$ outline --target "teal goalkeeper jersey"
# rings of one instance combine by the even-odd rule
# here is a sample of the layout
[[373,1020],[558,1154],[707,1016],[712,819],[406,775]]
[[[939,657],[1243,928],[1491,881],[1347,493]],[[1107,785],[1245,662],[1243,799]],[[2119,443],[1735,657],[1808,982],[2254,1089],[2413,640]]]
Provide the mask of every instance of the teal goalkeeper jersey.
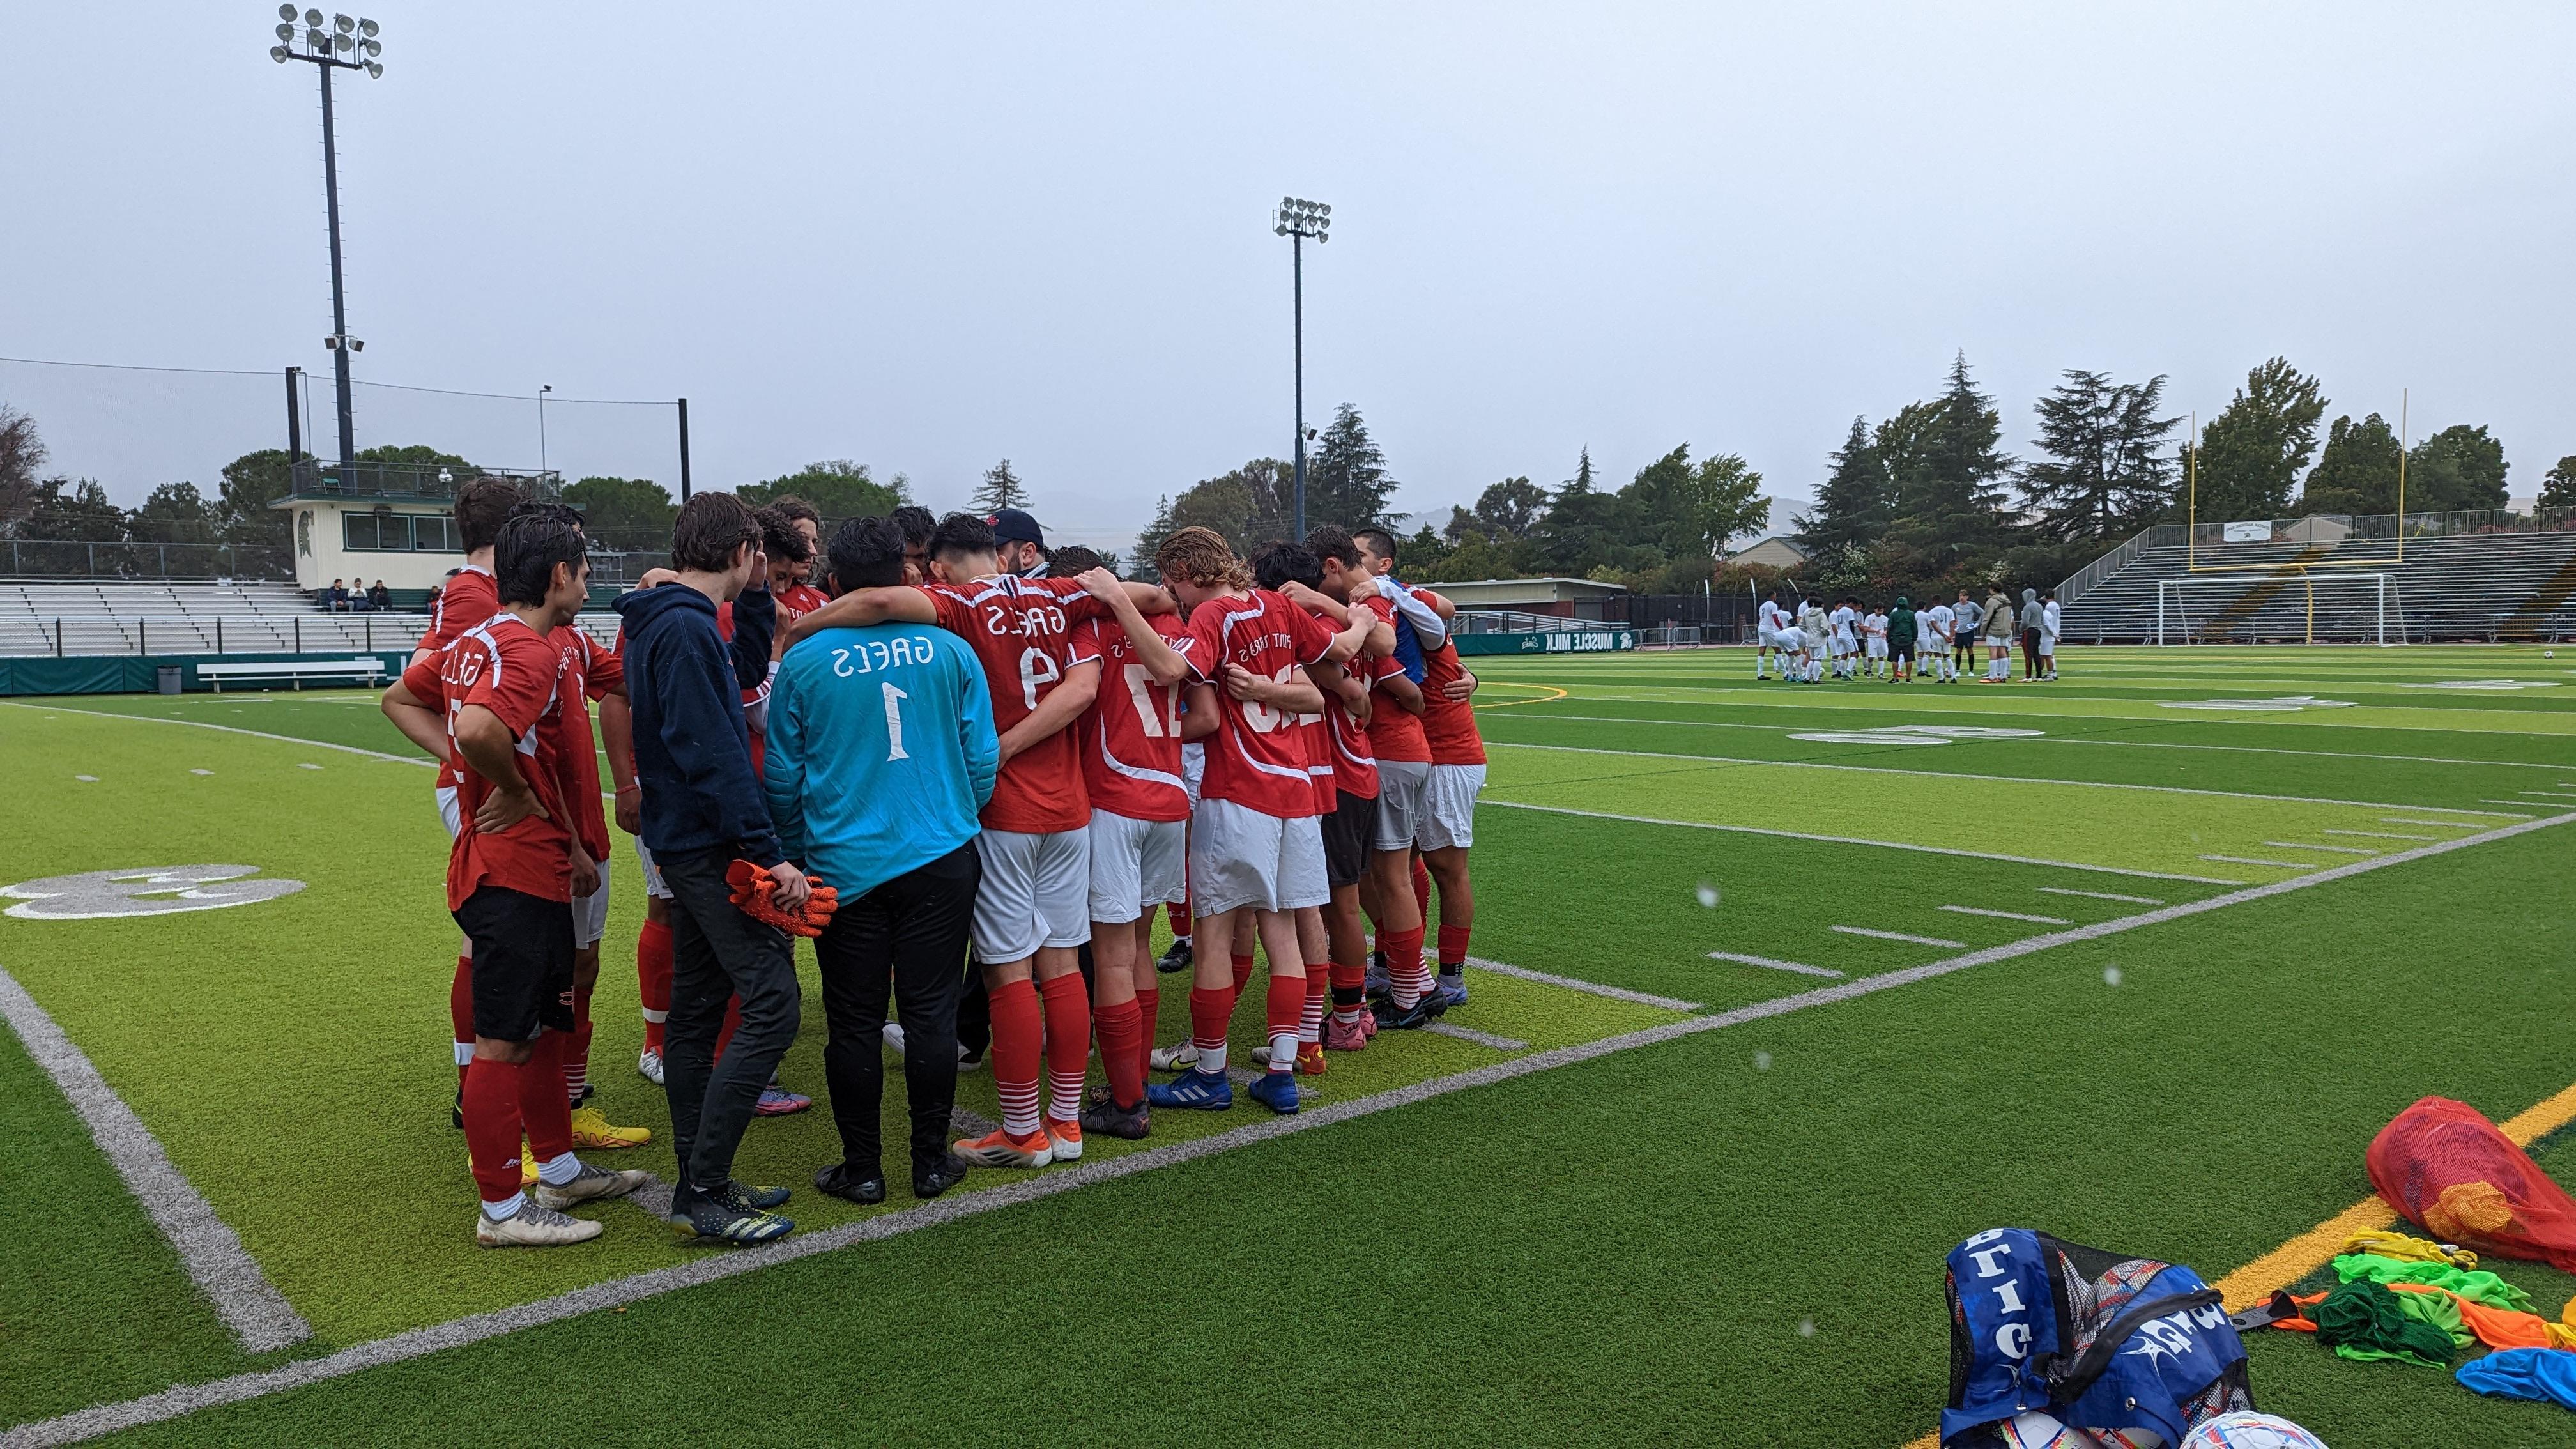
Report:
[[844,902],[952,852],[978,835],[978,813],[991,795],[998,769],[998,741],[984,671],[966,642],[934,625],[890,624],[824,630],[790,648],[781,663],[769,704],[763,784],[786,854],[836,889]]

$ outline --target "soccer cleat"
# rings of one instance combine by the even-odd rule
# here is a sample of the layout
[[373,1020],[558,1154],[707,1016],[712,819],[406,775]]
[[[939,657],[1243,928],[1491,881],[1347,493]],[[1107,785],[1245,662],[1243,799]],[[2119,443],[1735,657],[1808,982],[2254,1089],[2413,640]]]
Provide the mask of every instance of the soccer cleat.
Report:
[[951,1145],[953,1153],[973,1166],[1034,1169],[1046,1167],[1053,1159],[1053,1142],[1045,1130],[1023,1137],[1015,1137],[998,1127],[984,1137],[961,1140]]
[[1383,952],[1372,951],[1370,960],[1365,969],[1363,987],[1363,998],[1369,1000],[1374,1000],[1386,995],[1391,988],[1386,959]]
[[1301,1044],[1295,1058],[1294,1068],[1297,1075],[1323,1075],[1328,1071],[1325,1050],[1320,1044]]
[[519,1211],[506,1219],[495,1220],[478,1209],[475,1234],[478,1247],[543,1247],[573,1244],[599,1237],[605,1230],[599,1222],[575,1219],[557,1210],[535,1203],[523,1203]]
[[641,1170],[612,1170],[585,1163],[575,1177],[565,1184],[552,1185],[539,1182],[533,1190],[533,1198],[540,1206],[560,1212],[579,1203],[627,1195],[644,1184],[649,1174]]
[[1294,1115],[1299,1109],[1301,1094],[1292,1073],[1265,1072],[1247,1090],[1247,1094],[1279,1115]]
[[1159,974],[1173,974],[1190,969],[1193,963],[1191,938],[1181,937],[1175,939],[1162,955],[1157,959],[1156,968]]
[[1050,1142],[1053,1161],[1061,1163],[1077,1161],[1081,1158],[1083,1149],[1082,1128],[1079,1121],[1066,1121],[1049,1117],[1044,1121],[1044,1130]]
[[1373,1039],[1378,1033],[1380,1025],[1377,1015],[1372,1008],[1364,1006],[1359,1015],[1358,1023],[1362,1037],[1366,1039]]
[[1142,1139],[1150,1134],[1150,1113],[1145,1103],[1141,1101],[1131,1106],[1121,1107],[1105,1092],[1091,1101],[1083,1111],[1080,1125],[1084,1131],[1129,1140]]
[[664,1086],[664,1071],[662,1053],[647,1046],[639,1055],[637,1066],[640,1074],[656,1086]]
[[1435,990],[1440,1002],[1434,1009],[1436,1014],[1444,1014],[1447,1010],[1467,1004],[1469,997],[1468,991],[1462,980],[1455,986],[1435,981]]
[[844,1163],[837,1162],[815,1172],[813,1182],[817,1191],[861,1205],[877,1205],[885,1201],[888,1191],[886,1182],[881,1172],[873,1172],[863,1175],[853,1171]]
[[960,1047],[958,1071],[964,1073],[980,1071],[985,1066],[983,1050]]
[[912,1186],[913,1195],[920,1200],[936,1198],[965,1179],[972,1167],[967,1161],[951,1152],[944,1155],[941,1161],[925,1170],[916,1164]]
[[1253,1064],[1258,1067],[1266,1068],[1271,1058],[1271,1049],[1266,1045],[1253,1047],[1250,1054]]
[[749,1185],[729,1178],[723,1185],[701,1196],[737,1212],[765,1212],[785,1204],[791,1198],[791,1191],[784,1187],[764,1185]]
[[1323,1029],[1322,1046],[1324,1050],[1334,1052],[1358,1051],[1365,1048],[1369,1034],[1364,1024],[1374,1018],[1364,1011],[1359,1017],[1347,1023],[1336,1017],[1328,1019]]
[[641,1127],[621,1127],[610,1124],[601,1108],[584,1105],[570,1114],[572,1142],[576,1148],[602,1150],[638,1147],[652,1140],[652,1129]]
[[767,1117],[789,1115],[807,1110],[812,1106],[812,1098],[804,1094],[790,1092],[773,1085],[764,1087],[755,1106],[756,1115]]
[[763,1211],[739,1209],[714,1196],[702,1196],[686,1206],[675,1205],[667,1220],[685,1240],[748,1246],[771,1241],[793,1231],[794,1221]]
[[462,1089],[461,1084],[457,1090],[452,1108],[451,1118],[453,1127],[458,1130],[462,1130],[464,1125],[462,1109]]
[[1149,1055],[1149,1064],[1153,1070],[1176,1072],[1194,1068],[1198,1058],[1198,1051],[1192,1039],[1185,1038],[1171,1046],[1153,1048]]
[[1231,1081],[1222,1073],[1202,1071],[1193,1066],[1171,1082],[1150,1084],[1147,1088],[1147,1101],[1150,1106],[1184,1110],[1228,1111],[1233,1105],[1233,1093]]
[[1429,1025],[1436,1015],[1431,1004],[1436,998],[1436,992],[1426,996],[1413,1007],[1408,1009],[1398,1008],[1391,999],[1374,1003],[1372,1009],[1376,1021],[1382,1029],[1413,1030]]

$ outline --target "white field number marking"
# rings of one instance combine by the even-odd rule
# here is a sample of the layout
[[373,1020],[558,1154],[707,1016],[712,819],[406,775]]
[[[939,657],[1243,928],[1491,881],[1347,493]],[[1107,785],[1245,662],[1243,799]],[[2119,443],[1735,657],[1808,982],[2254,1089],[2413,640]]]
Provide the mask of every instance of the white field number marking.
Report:
[[2306,709],[2321,709],[2353,707],[2353,702],[2323,699],[2312,696],[2283,696],[2261,699],[2213,699],[2198,701],[2158,701],[2159,707],[2178,709],[2245,712],[2293,712]]
[[2042,730],[1931,724],[1878,727],[1863,730],[1791,733],[1790,738],[1810,742],[1854,744],[1916,745],[1943,745],[1958,740],[2029,738],[2044,736]]
[[0,888],[0,897],[16,897],[21,903],[7,908],[8,917],[36,920],[72,920],[146,916],[209,910],[273,899],[304,890],[304,882],[285,878],[239,879],[256,874],[259,866],[207,864],[103,870],[27,881]]

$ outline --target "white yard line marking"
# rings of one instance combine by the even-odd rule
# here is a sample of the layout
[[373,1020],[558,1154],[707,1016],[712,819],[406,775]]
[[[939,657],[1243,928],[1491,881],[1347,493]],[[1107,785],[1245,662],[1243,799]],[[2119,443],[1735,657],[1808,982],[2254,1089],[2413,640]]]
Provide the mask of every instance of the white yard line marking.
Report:
[[2437,840],[2442,838],[2417,834],[2365,831],[2341,829],[2326,829],[2319,832],[2324,834],[2360,838],[2370,838],[2424,841]]
[[750,1249],[711,1253],[690,1262],[356,1345],[329,1355],[93,1407],[0,1433],[0,1449],[66,1444],[295,1389],[846,1247],[898,1235],[1462,1091],[1677,1039],[1833,1004],[1980,966],[2273,897],[2576,820],[2570,812],[2135,915],[2032,937],[1928,963],[1567,1047],[1546,1050],[1406,1087],[1255,1122],[1212,1136],[1076,1165]]
[[2539,797],[2543,800],[2576,801],[2576,794],[2571,794],[2560,792],[2532,790],[2524,790],[2517,793],[2522,795]]
[[1937,909],[1948,912],[1966,915],[2004,919],[2033,923],[2055,925],[2069,925],[2073,923],[2064,918],[1958,905],[1942,905]]
[[2293,862],[2215,854],[2202,854],[2198,858],[2209,861],[2299,870],[2314,869],[2314,862]]
[[2243,881],[2184,874],[2133,869],[1934,846],[1759,827],[1672,819],[1503,800],[1488,795],[1480,799],[1479,805],[1624,822],[1893,849],[1946,856],[2110,874],[2120,876],[2226,886],[2243,886]]
[[[1828,703],[1799,697],[1778,698],[1778,692],[1725,686],[1656,685],[1668,695],[1583,691],[1569,697],[1576,699],[1686,706],[1708,703],[1746,709],[1812,710],[1833,709],[1886,713],[1916,711],[1921,707],[1901,697],[1865,693]],[[2565,732],[2451,724],[2434,719],[2395,725],[2371,720],[2343,721],[2304,713],[2294,722],[2281,715],[2252,714],[2228,717],[2223,722],[2233,724],[2276,720],[2303,729],[2338,729],[2383,732],[2389,729],[2557,740],[2569,738]],[[2173,716],[2098,714],[2064,710],[2011,708],[2006,700],[1996,700],[2006,707],[1981,709],[1933,706],[1937,712],[1975,713],[1985,717],[2101,721],[2131,724],[2177,723]],[[2403,711],[2414,716],[2443,716],[2464,713],[2497,714],[2505,711],[2424,704],[2410,700],[2364,707]],[[2089,702],[2125,706],[2146,706],[2155,702],[2148,699],[2096,700]],[[1704,701],[1690,696],[1729,693],[1743,698]],[[2194,682],[2189,688],[2206,687],[2206,682]],[[2066,697],[2070,705],[2081,697]]]
[[[2078,745],[2297,756],[2337,759],[2364,759],[2397,762],[2555,770],[2565,766],[2542,763],[2387,754],[2152,741],[2096,739],[2082,736],[2054,734],[2010,741],[2014,744]],[[1545,713],[1514,717],[1522,720],[1591,722],[1740,729],[1777,734],[1799,727],[1792,724],[1663,719],[1640,716],[1598,716]],[[2055,714],[2013,715],[2017,717],[2064,719]],[[2148,720],[2113,717],[2121,723],[2156,723]]]
[[1707,953],[1708,959],[1754,966],[1827,978],[1840,979],[1846,974],[1836,970],[1749,954],[1715,951]]
[[435,769],[438,763],[424,757],[399,755],[303,737],[252,730],[200,721],[77,709],[59,710],[52,707],[27,705],[14,701],[0,700],[0,705],[25,709],[35,709],[131,722],[191,727],[338,751],[381,760]]
[[2385,853],[2377,849],[2298,842],[2268,840],[2261,843],[2267,846],[2286,849],[2318,851],[2340,854],[2370,856]]
[[1466,1041],[1500,1051],[1515,1052],[1527,1050],[1528,1042],[1445,1022],[1439,1021],[1428,1024],[1424,1029],[1433,1033]]
[[[2480,803],[2508,805],[2540,805],[2540,801],[2508,800],[2480,797]],[[2475,812],[2482,814],[2492,814],[2503,813],[2512,814],[2521,812]],[[2454,828],[2475,828],[2464,826],[2454,826]]]
[[268,1280],[235,1233],[175,1166],[157,1139],[98,1073],[93,1064],[13,976],[0,969],[0,1013],[76,1109],[100,1149],[178,1255],[185,1268],[246,1352],[268,1352],[310,1339],[313,1329]]
[[1944,939],[1848,925],[1832,925],[1827,929],[1844,934],[1950,949],[1964,949],[1965,943]]
[[1700,1009],[1701,1004],[1533,970],[1500,962],[1469,956],[1464,963],[1484,971],[1614,999],[1683,1012],[1692,1012]]
[[[2478,830],[2489,828],[2481,823],[2473,822],[2468,823],[2406,817],[2381,817],[2378,823],[2435,827],[2459,830]],[[2460,812],[2490,814],[2496,812]]]
[[2158,906],[2165,904],[2163,899],[2060,887],[2040,886],[2037,890],[2044,893],[2114,901],[2125,903]]
[[[2369,808],[2411,808],[2402,804],[2323,797],[2311,797],[2145,784],[2014,776],[1807,761],[1767,759],[1487,741],[1488,748],[1498,748],[1694,762],[1712,765],[1773,767],[2097,789]],[[2499,812],[2458,812],[2485,815]]]

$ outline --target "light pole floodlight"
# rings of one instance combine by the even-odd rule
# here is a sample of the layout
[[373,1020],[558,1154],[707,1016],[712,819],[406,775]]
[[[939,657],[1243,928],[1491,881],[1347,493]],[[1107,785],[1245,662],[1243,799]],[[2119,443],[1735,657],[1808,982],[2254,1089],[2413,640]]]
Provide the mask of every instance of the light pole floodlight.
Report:
[[287,47],[282,45],[271,46],[270,52],[273,62],[284,64],[290,57]]
[[323,14],[317,9],[307,9],[304,13],[303,18],[306,25],[317,29],[323,24]]
[[378,23],[371,19],[361,18],[358,22],[359,33],[364,37],[372,38],[378,35],[380,31]]
[[292,21],[297,18],[297,9],[292,3],[279,5],[279,19],[286,21]]
[[355,22],[353,18],[345,14],[334,14],[333,19],[333,25],[336,30],[343,33],[352,33],[355,29]]

